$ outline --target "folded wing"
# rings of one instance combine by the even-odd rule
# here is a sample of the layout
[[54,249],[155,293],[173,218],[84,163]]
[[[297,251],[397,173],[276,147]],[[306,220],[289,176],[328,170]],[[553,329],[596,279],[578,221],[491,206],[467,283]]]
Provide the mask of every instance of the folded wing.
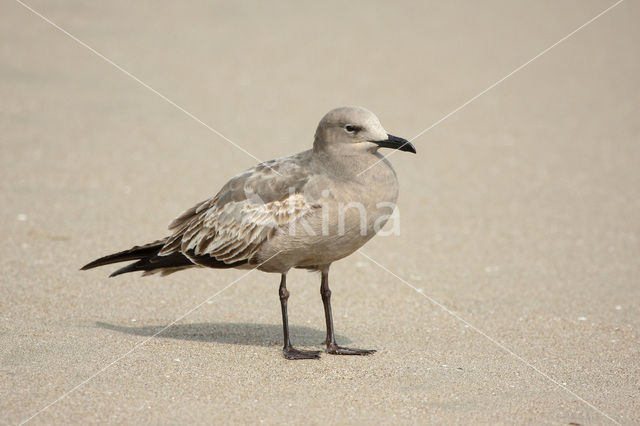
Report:
[[204,266],[211,262],[222,262],[226,264],[251,263],[262,244],[270,238],[279,230],[287,227],[316,208],[304,195],[304,187],[309,179],[308,168],[302,167],[308,154],[307,152],[295,156],[263,163],[237,176],[227,183],[215,197],[202,202],[185,212],[172,222],[168,228],[173,232],[157,256],[168,256],[178,252],[182,253],[195,263]]

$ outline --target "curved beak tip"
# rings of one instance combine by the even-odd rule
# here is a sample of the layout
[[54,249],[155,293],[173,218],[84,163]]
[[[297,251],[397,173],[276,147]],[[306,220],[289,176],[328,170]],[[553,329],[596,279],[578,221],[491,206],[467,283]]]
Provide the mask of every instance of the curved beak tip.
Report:
[[401,148],[401,150],[412,153],[417,154],[417,152],[415,146],[410,142],[408,140],[404,146],[404,149]]
[[402,151],[409,152],[416,154],[417,152],[415,148],[412,143],[405,139],[395,136],[388,134],[386,140],[380,141],[374,141],[378,146],[383,147],[394,149]]

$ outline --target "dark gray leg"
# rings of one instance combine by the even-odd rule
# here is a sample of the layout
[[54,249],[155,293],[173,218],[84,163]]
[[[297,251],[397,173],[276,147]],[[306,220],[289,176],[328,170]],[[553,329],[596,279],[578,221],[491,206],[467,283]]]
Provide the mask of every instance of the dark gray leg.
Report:
[[330,300],[331,296],[331,290],[329,289],[328,278],[328,271],[323,271],[321,277],[321,290],[320,290],[323,302],[325,314],[327,333],[326,341],[325,341],[327,348],[327,353],[338,355],[368,355],[373,353],[376,351],[374,350],[352,349],[352,348],[341,347],[336,344]]
[[320,351],[306,351],[295,349],[291,344],[289,333],[287,307],[287,302],[290,294],[286,288],[286,274],[282,274],[279,291],[282,312],[282,316],[284,340],[283,354],[288,359],[315,359],[319,358]]

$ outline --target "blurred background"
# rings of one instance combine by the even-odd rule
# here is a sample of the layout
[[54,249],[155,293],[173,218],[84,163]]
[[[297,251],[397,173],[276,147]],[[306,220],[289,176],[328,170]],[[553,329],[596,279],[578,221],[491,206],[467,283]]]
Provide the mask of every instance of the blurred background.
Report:
[[[212,196],[231,177],[261,161],[310,149],[316,124],[329,108],[358,104],[375,112],[389,133],[411,139],[615,3],[611,1],[290,2],[38,1],[20,2],[5,0],[0,5],[0,207],[3,241],[0,251],[0,291],[2,371],[0,409],[10,424],[26,418],[144,339],[151,327],[164,326],[242,274],[236,271],[214,272],[192,271],[164,278],[106,280],[107,269],[78,274],[78,267],[101,255],[164,236],[168,222],[195,202]],[[373,239],[363,251],[622,423],[638,421],[640,229],[640,65],[639,3],[626,0],[416,139],[417,156],[394,155],[390,158],[400,178],[400,236]],[[374,357],[352,361],[326,357],[318,364],[281,364],[279,327],[253,327],[247,324],[279,324],[276,276],[255,274],[189,317],[173,340],[159,337],[125,363],[43,413],[39,421],[158,421],[277,421],[280,404],[290,403],[290,421],[351,419],[391,422],[512,422],[607,422],[608,418],[555,385],[358,254],[333,267],[338,332],[358,345],[382,349]],[[291,322],[300,325],[299,338],[324,330],[316,276],[295,271],[292,280]],[[247,151],[250,156],[159,96],[158,92]],[[288,393],[286,379],[301,378],[301,392]],[[206,381],[202,369],[226,373]],[[274,376],[254,377],[256,365]],[[129,388],[127,399],[107,393]],[[135,76],[158,93],[149,90],[117,67]],[[215,333],[217,323],[223,336],[192,338]],[[178,365],[173,358],[201,363]]]

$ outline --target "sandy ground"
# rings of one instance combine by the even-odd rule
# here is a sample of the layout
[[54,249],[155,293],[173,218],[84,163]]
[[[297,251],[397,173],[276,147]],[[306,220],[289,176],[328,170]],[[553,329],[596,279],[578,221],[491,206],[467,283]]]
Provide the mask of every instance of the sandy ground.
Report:
[[[379,350],[371,358],[323,356],[319,361],[288,362],[282,357],[277,275],[236,271],[190,271],[164,278],[127,275],[107,280],[111,267],[79,273],[78,267],[98,256],[166,235],[166,225],[176,214],[214,193],[229,178],[256,161],[14,1],[0,3],[0,227],[0,422],[13,425],[31,417],[30,423],[387,423],[640,423],[640,143],[640,50],[639,3],[626,1],[417,139],[418,156],[397,153],[391,157],[401,180],[401,235],[375,238],[362,250],[396,277],[358,253],[332,267],[333,299],[339,342]],[[318,120],[330,108],[346,104],[362,105],[376,112],[389,132],[411,138],[611,5],[613,1],[444,2],[366,5],[324,2],[214,5],[209,2],[38,2],[30,5],[263,161],[308,149]],[[290,312],[295,344],[319,348],[325,334],[318,275],[297,271],[290,273]],[[188,315],[155,338],[148,338],[191,310]],[[203,304],[235,279],[235,284]]]

